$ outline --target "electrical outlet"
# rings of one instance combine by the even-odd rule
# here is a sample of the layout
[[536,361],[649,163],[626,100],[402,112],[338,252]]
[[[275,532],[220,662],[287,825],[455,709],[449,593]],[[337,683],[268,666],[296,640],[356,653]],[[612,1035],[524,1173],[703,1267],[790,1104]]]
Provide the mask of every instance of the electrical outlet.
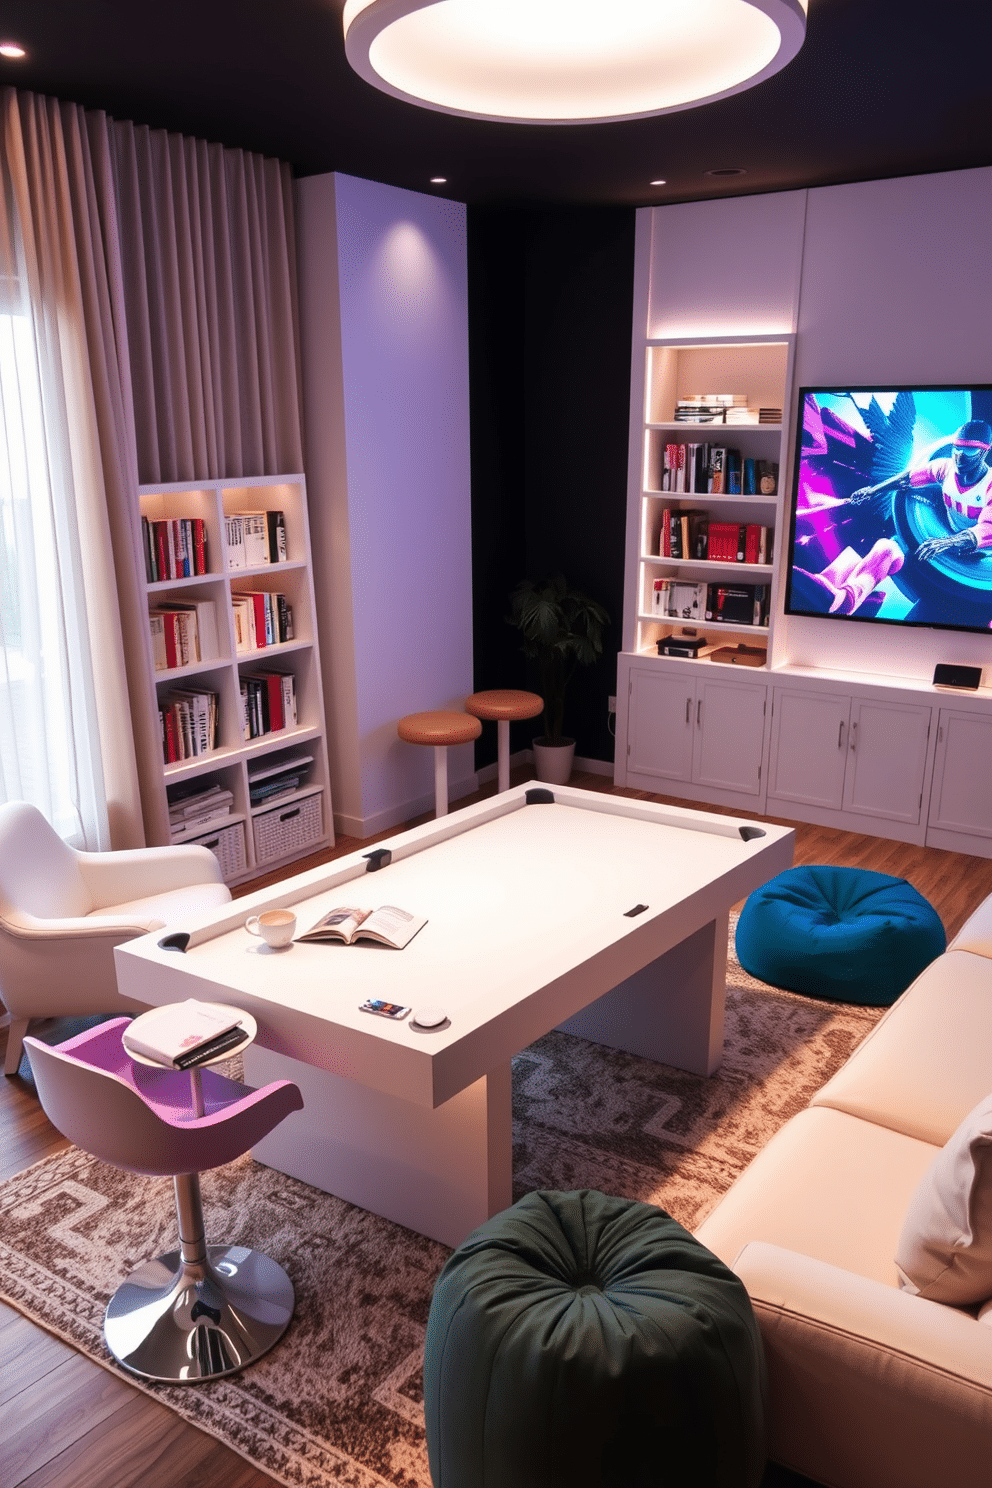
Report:
[[613,716],[616,712],[616,697],[611,695],[608,699],[608,714]]

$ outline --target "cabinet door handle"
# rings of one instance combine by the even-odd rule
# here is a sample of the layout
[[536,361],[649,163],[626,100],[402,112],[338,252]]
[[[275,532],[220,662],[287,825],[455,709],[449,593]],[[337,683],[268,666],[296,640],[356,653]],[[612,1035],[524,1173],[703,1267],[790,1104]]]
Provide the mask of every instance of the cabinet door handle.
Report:
[[852,752],[856,750],[856,736],[857,722],[855,721],[850,724],[849,741],[849,747]]
[[701,727],[701,713],[702,701],[700,698],[697,703],[697,707],[696,724],[697,728]]
[[692,701],[691,697],[687,697],[686,702],[686,709],[685,722],[686,726],[689,726],[691,721],[691,705]]
[[843,720],[842,719],[839,725],[837,748],[842,749],[843,748],[844,726]]

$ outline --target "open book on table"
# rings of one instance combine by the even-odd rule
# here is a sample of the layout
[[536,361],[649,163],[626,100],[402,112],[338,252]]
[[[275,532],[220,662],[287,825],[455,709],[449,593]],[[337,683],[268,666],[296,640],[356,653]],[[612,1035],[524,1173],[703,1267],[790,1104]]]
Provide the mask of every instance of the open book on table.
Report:
[[302,942],[341,941],[348,945],[360,939],[370,940],[397,949],[403,949],[427,922],[426,918],[416,916],[396,906],[385,905],[374,910],[346,907],[336,907],[327,912],[310,930],[296,938]]

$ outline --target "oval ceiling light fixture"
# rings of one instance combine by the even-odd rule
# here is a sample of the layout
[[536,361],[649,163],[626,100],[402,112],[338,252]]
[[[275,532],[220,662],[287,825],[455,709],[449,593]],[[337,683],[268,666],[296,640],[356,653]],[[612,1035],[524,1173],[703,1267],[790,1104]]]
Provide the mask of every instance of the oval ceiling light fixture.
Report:
[[402,100],[443,112],[495,121],[554,124],[598,123],[639,118],[689,108],[743,91],[778,72],[798,53],[805,37],[807,0],[347,0],[342,14],[348,62],[368,83]]
[[8,41],[0,42],[0,55],[6,58],[14,60],[23,60],[27,56],[26,49],[16,42]]

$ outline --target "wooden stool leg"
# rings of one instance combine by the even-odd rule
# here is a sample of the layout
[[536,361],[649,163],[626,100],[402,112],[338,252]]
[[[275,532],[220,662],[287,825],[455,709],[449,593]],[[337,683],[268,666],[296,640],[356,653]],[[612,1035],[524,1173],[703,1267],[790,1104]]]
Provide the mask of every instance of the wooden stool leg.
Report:
[[497,722],[498,744],[498,794],[509,789],[510,781],[509,759],[510,749],[510,720],[501,718]]
[[447,746],[443,745],[434,746],[435,766],[435,782],[436,816],[440,817],[446,815],[448,811],[447,754]]

